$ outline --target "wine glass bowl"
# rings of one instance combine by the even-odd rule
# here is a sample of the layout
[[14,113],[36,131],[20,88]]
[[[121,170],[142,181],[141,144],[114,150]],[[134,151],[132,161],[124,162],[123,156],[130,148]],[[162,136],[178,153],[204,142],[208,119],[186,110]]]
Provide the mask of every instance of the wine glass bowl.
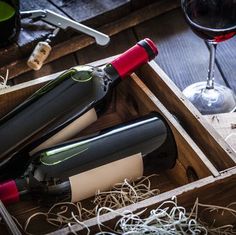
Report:
[[197,35],[203,39],[212,41],[219,42],[229,39],[236,34],[236,1],[232,0],[182,0],[182,8],[184,12],[187,21],[191,28]]
[[236,99],[235,95],[231,89],[225,86],[223,86],[214,82],[214,71],[216,52],[216,47],[218,43],[229,39],[236,35],[236,0],[182,0],[181,5],[187,22],[195,34],[206,41],[209,45],[210,49],[210,60],[208,74],[206,82],[199,82],[191,85],[184,89],[183,93],[196,107],[202,114],[212,114],[217,113],[230,112],[234,110],[236,106]]

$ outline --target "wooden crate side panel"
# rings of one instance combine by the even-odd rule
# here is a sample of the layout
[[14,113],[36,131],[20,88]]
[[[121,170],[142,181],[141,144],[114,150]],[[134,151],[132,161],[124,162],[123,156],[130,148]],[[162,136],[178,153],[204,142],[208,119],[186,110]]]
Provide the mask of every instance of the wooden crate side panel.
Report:
[[[129,89],[131,90],[139,104],[139,106],[145,107],[145,105],[149,107],[149,111],[154,109],[160,112],[166,119],[170,125],[174,134],[177,143],[179,154],[181,158],[181,162],[187,169],[189,165],[194,167],[192,168],[200,167],[195,171],[199,173],[199,178],[205,177],[209,175],[209,173],[217,176],[219,173],[212,164],[195,143],[186,132],[181,125],[162,103],[147,87],[135,74],[132,75],[133,80],[130,80],[130,84]],[[149,99],[145,99],[145,95],[149,97]],[[152,109],[151,106],[151,102],[152,104]],[[149,105],[146,104],[149,103]]]
[[208,122],[192,104],[187,100],[179,89],[175,85],[170,79],[161,69],[155,62],[152,62],[148,65],[143,66],[140,72],[140,76],[145,83],[148,87],[168,109],[172,114],[176,116],[192,138],[199,146],[218,170],[220,171],[229,168],[234,167],[236,163],[236,154],[231,148],[224,140],[214,129]]
[[214,115],[209,115],[205,116],[209,122],[214,128],[223,138],[232,148],[236,153],[236,112],[232,113],[225,113]]

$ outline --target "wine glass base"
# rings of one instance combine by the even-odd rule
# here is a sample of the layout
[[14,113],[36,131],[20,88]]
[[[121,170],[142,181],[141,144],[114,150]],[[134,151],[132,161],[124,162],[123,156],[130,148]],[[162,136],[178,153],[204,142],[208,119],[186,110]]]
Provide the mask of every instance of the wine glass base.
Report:
[[236,106],[236,99],[235,95],[232,90],[226,87],[219,84],[215,84],[213,89],[207,89],[206,86],[206,82],[200,82],[192,84],[183,90],[183,93],[199,111],[203,114],[208,114],[225,113],[234,111]]

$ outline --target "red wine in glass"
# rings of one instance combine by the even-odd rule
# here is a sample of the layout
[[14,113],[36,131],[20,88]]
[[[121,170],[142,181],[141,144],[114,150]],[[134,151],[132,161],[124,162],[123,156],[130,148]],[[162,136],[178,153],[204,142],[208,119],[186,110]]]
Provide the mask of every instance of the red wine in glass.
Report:
[[183,8],[188,23],[192,29],[197,35],[205,40],[213,41],[216,42],[220,42],[232,38],[236,33],[236,0],[193,0],[191,1],[185,1],[183,4]]
[[216,49],[218,42],[221,42],[231,38],[236,34],[236,0],[181,0],[181,6],[187,22],[193,31],[200,37],[209,43],[210,49],[210,59],[207,80],[202,82],[197,82],[187,87],[183,90],[183,94],[189,99],[202,114],[213,114],[218,113],[233,112],[236,107],[236,97],[234,93],[230,88],[221,85],[214,82],[214,70],[216,53]]

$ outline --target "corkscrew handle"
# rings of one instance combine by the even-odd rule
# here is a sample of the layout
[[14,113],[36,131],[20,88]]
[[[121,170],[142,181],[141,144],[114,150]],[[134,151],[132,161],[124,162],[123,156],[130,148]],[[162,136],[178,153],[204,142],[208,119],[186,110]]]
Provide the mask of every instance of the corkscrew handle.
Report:
[[97,44],[103,46],[107,45],[108,44],[110,40],[109,36],[103,33],[91,28],[84,25],[68,18],[68,17],[63,16],[47,9],[43,10],[37,10],[27,11],[21,12],[21,18],[26,18],[26,17],[30,18],[34,21],[37,20],[42,20],[50,24],[65,30],[69,28],[71,28],[75,30],[86,34],[94,38]]

